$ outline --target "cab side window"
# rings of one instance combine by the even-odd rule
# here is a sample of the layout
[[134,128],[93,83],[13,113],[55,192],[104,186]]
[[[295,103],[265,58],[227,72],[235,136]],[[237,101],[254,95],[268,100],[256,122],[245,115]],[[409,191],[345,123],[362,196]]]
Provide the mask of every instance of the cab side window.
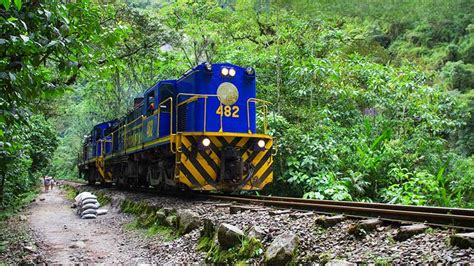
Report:
[[168,100],[171,96],[172,99],[176,98],[174,96],[174,86],[171,84],[165,84],[167,83],[160,85],[160,91],[159,93],[160,97],[159,101],[160,103],[161,112],[167,112],[167,113],[171,112],[171,102],[172,101]]
[[148,94],[146,99],[147,101],[147,116],[149,116],[153,114],[156,109],[155,102],[154,91],[153,91]]

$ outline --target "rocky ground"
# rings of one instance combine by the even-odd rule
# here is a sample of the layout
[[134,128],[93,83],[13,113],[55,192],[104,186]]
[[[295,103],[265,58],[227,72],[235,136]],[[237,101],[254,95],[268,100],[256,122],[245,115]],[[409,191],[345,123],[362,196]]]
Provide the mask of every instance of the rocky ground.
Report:
[[[161,197],[154,195],[120,191],[113,190],[115,197],[125,197],[136,201],[145,200],[153,204],[168,208],[188,209],[198,214],[201,219],[210,219],[215,224],[227,223],[246,231],[253,227],[258,226],[264,235],[262,241],[266,250],[276,237],[286,232],[291,232],[297,235],[299,239],[299,247],[297,253],[297,260],[301,262],[311,261],[322,262],[338,260],[357,263],[372,262],[412,263],[425,262],[450,263],[463,263],[474,262],[474,248],[460,249],[449,244],[449,236],[457,232],[451,229],[430,228],[423,233],[414,236],[404,241],[398,241],[394,240],[399,224],[383,224],[373,231],[362,237],[357,237],[347,233],[349,227],[357,221],[348,219],[331,227],[325,228],[315,224],[316,214],[298,218],[292,213],[272,215],[272,209],[258,207],[254,209],[231,214],[227,203],[221,202],[198,201],[191,199]],[[153,259],[159,262],[204,262],[204,254],[194,251],[195,241],[199,236],[197,229],[184,237],[167,243],[156,244]],[[263,260],[263,256],[255,261],[257,262]]]
[[[298,247],[294,254],[297,262],[317,262],[340,261],[358,263],[416,263],[425,262],[448,263],[474,263],[474,248],[461,249],[449,244],[449,237],[456,232],[447,229],[431,228],[404,241],[394,240],[399,224],[383,224],[367,234],[357,237],[348,233],[348,228],[357,221],[347,219],[328,228],[316,224],[317,214],[299,215],[292,213],[280,213],[270,209],[257,206],[251,210],[245,210],[231,215],[229,203],[158,196],[154,194],[118,191],[114,189],[103,189],[84,187],[80,189],[112,195],[111,204],[107,206],[109,213],[94,220],[81,220],[70,207],[71,201],[65,199],[63,194],[58,191],[40,194],[43,201],[38,200],[32,204],[22,216],[18,216],[5,223],[16,231],[23,232],[24,240],[16,250],[22,253],[24,261],[55,263],[160,263],[206,263],[206,253],[196,250],[203,222],[208,222],[217,227],[222,224],[231,225],[246,232],[250,230],[261,239],[263,249],[270,253],[276,242],[285,245],[286,241],[298,241]],[[135,219],[132,215],[122,213],[118,205],[125,199],[136,202],[144,201],[151,205],[168,209],[176,209],[179,213],[188,210],[199,218],[201,227],[181,236],[170,238],[158,234],[150,236],[143,230],[129,230]],[[247,262],[258,263],[264,261],[264,253],[259,253]],[[3,251],[0,261],[11,262],[19,262],[9,259]],[[297,236],[289,240],[288,236]]]

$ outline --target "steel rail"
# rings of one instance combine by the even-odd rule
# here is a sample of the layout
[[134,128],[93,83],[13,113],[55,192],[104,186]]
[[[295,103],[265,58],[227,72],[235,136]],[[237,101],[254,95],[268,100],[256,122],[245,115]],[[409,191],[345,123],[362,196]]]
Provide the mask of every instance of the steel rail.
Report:
[[[360,218],[378,218],[382,220],[399,222],[403,223],[408,222],[424,223],[429,225],[463,229],[472,231],[474,228],[474,209],[450,208],[441,207],[400,205],[379,203],[349,202],[345,201],[316,200],[286,197],[261,196],[245,195],[225,195],[209,193],[187,193],[160,193],[160,196],[186,197],[199,198],[207,200],[218,200],[260,205],[276,207],[276,208],[300,210],[312,211],[316,213],[329,214],[337,214],[341,213],[349,217]],[[150,193],[154,194],[154,190],[143,188],[134,188],[133,191],[144,193]],[[66,181],[66,183],[76,183],[77,182]]]
[[349,217],[366,218],[372,218],[376,217],[385,220],[401,222],[417,222],[437,226],[444,226],[463,229],[474,230],[474,214],[472,209],[447,208],[397,205],[377,203],[344,202],[332,201],[316,200],[282,197],[256,196],[231,196],[211,194],[202,195],[209,199],[232,201],[250,204],[257,204],[282,208],[309,210],[319,213],[331,214],[336,213],[342,213]]
[[314,203],[330,205],[345,206],[360,207],[371,208],[384,209],[399,210],[408,211],[423,212],[438,213],[458,215],[474,216],[474,209],[457,208],[449,207],[418,206],[378,203],[359,202],[345,201],[323,200],[306,199],[289,197],[269,196],[242,195],[238,197],[241,197],[255,199],[265,199],[277,201],[289,201],[307,203]]

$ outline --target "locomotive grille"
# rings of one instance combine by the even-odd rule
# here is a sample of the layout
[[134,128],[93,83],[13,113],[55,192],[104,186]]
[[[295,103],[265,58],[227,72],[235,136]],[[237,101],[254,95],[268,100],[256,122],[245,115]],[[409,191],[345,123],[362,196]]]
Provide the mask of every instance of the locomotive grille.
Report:
[[186,129],[186,123],[187,109],[187,105],[182,105],[178,107],[178,129],[176,130],[181,131],[185,131]]

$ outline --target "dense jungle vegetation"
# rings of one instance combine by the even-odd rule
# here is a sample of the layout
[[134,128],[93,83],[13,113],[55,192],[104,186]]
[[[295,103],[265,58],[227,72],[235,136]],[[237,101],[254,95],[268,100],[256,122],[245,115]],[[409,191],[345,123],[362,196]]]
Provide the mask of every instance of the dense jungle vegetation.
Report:
[[474,26],[473,22],[474,2],[467,0],[439,1],[389,1],[377,0],[357,1],[183,0],[69,1],[3,0],[1,8],[0,63],[0,146],[1,208],[8,209],[17,206],[34,188],[41,175],[47,174],[62,178],[77,178],[77,158],[83,137],[94,124],[125,114],[130,107],[133,98],[160,80],[176,78],[199,62],[227,62],[257,68],[258,97],[274,103],[270,123],[278,148],[274,182],[264,193],[323,199],[390,202],[406,204],[474,207]]

